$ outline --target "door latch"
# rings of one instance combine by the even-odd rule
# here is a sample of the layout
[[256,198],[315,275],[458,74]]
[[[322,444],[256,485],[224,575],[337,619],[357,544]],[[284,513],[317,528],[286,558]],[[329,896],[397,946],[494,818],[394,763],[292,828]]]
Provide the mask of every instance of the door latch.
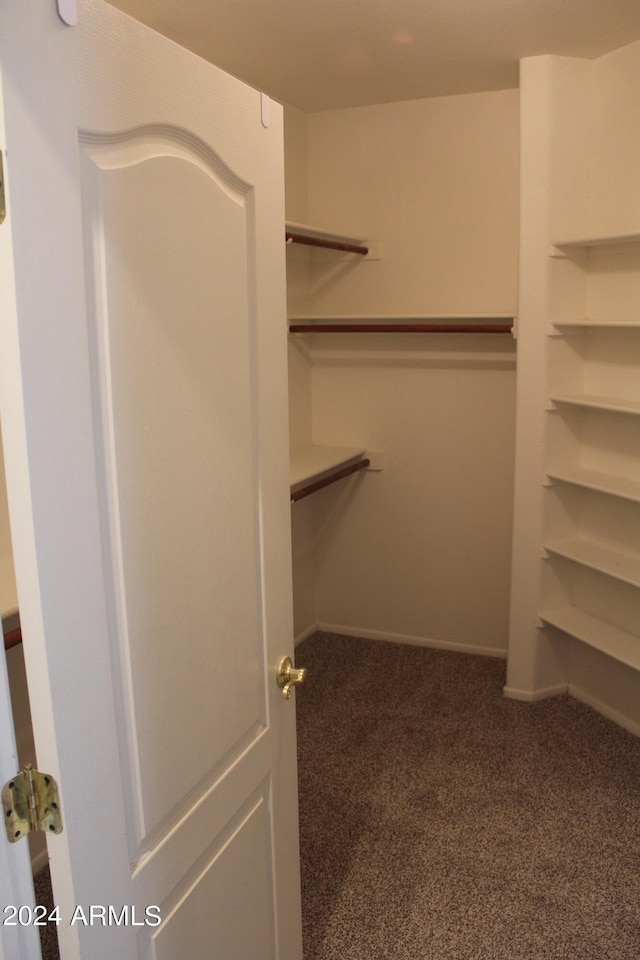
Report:
[[282,694],[283,698],[290,699],[291,693],[291,688],[304,682],[307,674],[306,668],[295,668],[289,656],[282,658],[277,666],[276,677],[278,685],[282,690]]
[[24,769],[5,784],[2,790],[2,805],[6,831],[9,842],[14,843],[29,833],[40,831],[59,834],[62,830],[62,825],[57,784],[52,776],[32,769],[31,764],[25,764]]

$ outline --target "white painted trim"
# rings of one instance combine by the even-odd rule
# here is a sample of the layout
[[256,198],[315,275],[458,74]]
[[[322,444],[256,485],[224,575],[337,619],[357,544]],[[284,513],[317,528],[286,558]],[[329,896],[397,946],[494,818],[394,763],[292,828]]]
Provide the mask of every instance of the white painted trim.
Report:
[[571,696],[590,707],[594,710],[622,727],[636,736],[640,737],[640,724],[634,720],[611,707],[607,704],[576,686],[570,683],[568,691]]
[[568,692],[568,685],[564,683],[534,690],[527,690],[506,686],[503,689],[503,694],[506,698],[526,702],[535,702],[564,694]]
[[318,623],[317,629],[325,632],[367,639],[418,646],[435,649],[440,649],[497,658],[506,659],[507,653],[506,649],[482,646],[469,643],[460,643],[410,635],[399,634],[362,628],[354,628],[338,624]]

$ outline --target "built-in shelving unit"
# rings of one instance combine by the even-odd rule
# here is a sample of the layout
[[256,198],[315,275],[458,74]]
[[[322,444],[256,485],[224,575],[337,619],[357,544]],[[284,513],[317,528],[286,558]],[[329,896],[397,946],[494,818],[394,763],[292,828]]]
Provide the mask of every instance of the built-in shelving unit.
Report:
[[640,292],[640,232],[577,238],[555,243],[550,260],[550,313],[553,318],[547,342],[547,453],[543,551],[547,572],[543,579],[539,616],[542,623],[640,672],[640,541],[627,531],[640,530]]

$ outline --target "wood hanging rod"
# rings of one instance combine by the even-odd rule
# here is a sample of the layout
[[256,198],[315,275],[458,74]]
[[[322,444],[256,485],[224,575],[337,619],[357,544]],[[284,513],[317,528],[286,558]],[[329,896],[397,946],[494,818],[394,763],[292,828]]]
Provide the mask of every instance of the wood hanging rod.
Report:
[[369,459],[365,458],[355,463],[340,469],[329,475],[319,480],[313,482],[291,493],[291,502],[295,502],[337,481],[369,467],[370,463]]
[[367,245],[351,243],[346,241],[338,240],[333,240],[328,238],[311,236],[304,234],[291,231],[285,231],[285,239],[287,243],[295,243],[318,247],[365,256],[369,253],[369,249]]
[[9,650],[13,647],[22,643],[22,638],[21,629],[19,626],[18,628],[8,631],[4,634],[4,642],[5,650]]
[[512,326],[504,324],[478,323],[465,324],[461,323],[386,323],[364,324],[342,323],[291,323],[288,330],[292,333],[418,333],[493,334],[512,334]]

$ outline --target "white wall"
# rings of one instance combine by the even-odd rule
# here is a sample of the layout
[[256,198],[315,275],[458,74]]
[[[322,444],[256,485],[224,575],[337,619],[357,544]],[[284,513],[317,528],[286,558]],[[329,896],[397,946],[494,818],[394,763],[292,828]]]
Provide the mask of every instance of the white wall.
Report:
[[[515,384],[515,347],[511,339],[377,335],[311,337],[292,349],[292,431],[310,399],[311,435],[315,443],[364,445],[387,454],[384,472],[363,474],[326,489],[294,507],[294,568],[303,556],[307,566],[295,589],[297,633],[305,629],[314,595],[307,576],[315,563],[316,620],[327,627],[358,634],[445,645],[483,652],[505,653],[507,640],[512,500]],[[309,270],[312,312],[394,314],[515,313],[517,300],[518,91],[503,91],[315,114],[307,117],[308,222],[382,242],[382,259],[355,265],[323,259]]]
[[518,91],[505,91],[430,99],[315,114],[309,117],[309,218],[317,225],[354,232],[383,243],[383,259],[328,282],[321,273],[317,278],[315,307],[318,311],[439,313],[515,311],[517,305],[518,219]]
[[593,117],[590,148],[591,166],[591,184],[590,207],[592,231],[637,231],[640,221],[640,40],[600,58],[593,63]]

